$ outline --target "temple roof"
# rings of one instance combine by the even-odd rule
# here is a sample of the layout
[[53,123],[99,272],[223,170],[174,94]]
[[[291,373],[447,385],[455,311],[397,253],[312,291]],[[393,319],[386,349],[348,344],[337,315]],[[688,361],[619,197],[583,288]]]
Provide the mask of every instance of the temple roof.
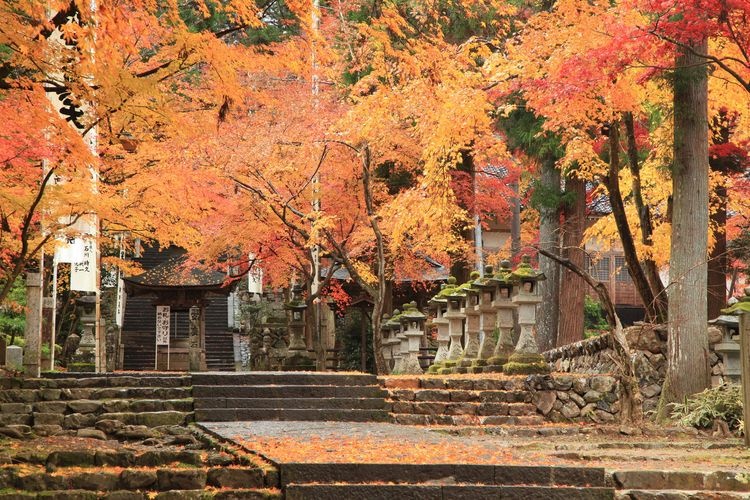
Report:
[[197,268],[185,268],[187,257],[185,250],[171,249],[171,254],[166,261],[136,276],[122,278],[126,284],[134,288],[148,289],[182,288],[219,290],[225,285],[226,274],[221,272]]

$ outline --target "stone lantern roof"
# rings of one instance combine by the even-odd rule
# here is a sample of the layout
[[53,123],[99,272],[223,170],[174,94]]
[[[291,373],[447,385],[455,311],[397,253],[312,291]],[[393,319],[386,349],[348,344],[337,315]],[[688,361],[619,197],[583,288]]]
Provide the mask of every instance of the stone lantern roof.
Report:
[[527,281],[535,282],[545,280],[546,276],[541,272],[531,267],[529,255],[525,255],[522,262],[518,266],[510,275],[511,279],[516,282],[529,282]]

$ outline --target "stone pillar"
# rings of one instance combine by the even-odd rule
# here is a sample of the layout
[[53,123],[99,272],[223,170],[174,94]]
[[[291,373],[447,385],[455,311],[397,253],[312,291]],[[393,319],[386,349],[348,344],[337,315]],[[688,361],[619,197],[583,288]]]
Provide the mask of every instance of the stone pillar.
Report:
[[[740,300],[729,308],[722,310],[722,313],[739,315],[740,352],[741,364],[741,388],[743,403],[743,418],[744,422],[750,422],[750,315],[750,287],[744,289],[744,295]],[[746,429],[744,436],[744,445],[750,448],[750,433]]]
[[73,356],[69,367],[75,372],[94,372],[96,369],[96,339],[95,335],[96,321],[95,311],[96,303],[96,297],[92,295],[88,295],[82,297],[77,300],[79,306],[82,311],[80,318],[82,329],[82,335],[78,348]]
[[23,359],[23,364],[25,375],[32,377],[40,377],[41,350],[42,320],[42,274],[29,272],[26,278],[26,297],[27,305],[25,336],[25,345]]
[[201,333],[202,308],[199,306],[192,306],[189,310],[189,332],[188,336],[189,356],[189,372],[200,371],[203,369],[202,362],[202,352],[200,339]]
[[480,315],[479,320],[479,326],[481,339],[478,356],[472,363],[471,373],[480,373],[484,372],[484,367],[488,365],[488,361],[493,355],[496,343],[494,337],[496,325],[496,312],[492,304],[496,290],[496,286],[494,282],[492,266],[486,266],[484,277],[475,280],[474,285],[477,289],[478,298],[478,302],[474,309]]
[[513,303],[518,306],[518,322],[521,330],[518,342],[514,351],[503,368],[504,373],[514,374],[549,373],[549,368],[544,358],[539,352],[535,334],[536,316],[536,308],[542,300],[539,290],[538,282],[544,279],[544,275],[532,269],[527,255],[524,261],[512,274],[512,279],[519,284],[516,288],[516,292],[512,298]]

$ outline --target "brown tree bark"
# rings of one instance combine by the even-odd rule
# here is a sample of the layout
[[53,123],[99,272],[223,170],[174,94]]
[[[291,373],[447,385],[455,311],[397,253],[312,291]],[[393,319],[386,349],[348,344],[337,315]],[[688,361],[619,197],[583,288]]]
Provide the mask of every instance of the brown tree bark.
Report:
[[709,386],[710,377],[707,326],[707,240],[709,216],[708,211],[708,161],[707,68],[700,54],[706,54],[708,42],[702,41],[685,48],[679,47],[674,76],[674,165],[672,174],[673,196],[672,233],[670,263],[667,370],[657,414],[659,421],[668,418],[670,413],[669,403],[679,402]]
[[654,296],[649,283],[639,261],[632,234],[627,219],[619,183],[619,169],[620,165],[619,156],[619,123],[612,123],[609,129],[609,170],[604,182],[607,188],[612,212],[621,241],[623,247],[624,257],[637,291],[644,305],[647,320],[651,321],[656,320],[659,316],[657,312]]
[[[562,240],[562,257],[581,269],[585,268],[585,252],[581,249],[586,222],[586,195],[585,182],[572,175],[568,175],[565,184],[565,190],[567,203],[564,207],[563,212],[564,218]],[[578,274],[566,267],[561,273],[562,277],[560,281],[559,324],[556,346],[561,346],[583,339],[584,327],[584,304],[587,284]]]
[[[560,212],[558,204],[558,198],[560,190],[560,173],[556,166],[555,157],[549,156],[541,162],[541,184],[544,199],[539,209],[540,217],[539,247],[559,257],[560,249]],[[550,350],[556,343],[559,315],[559,295],[560,273],[559,266],[550,258],[540,254],[539,261],[540,269],[547,278],[540,283],[540,292],[543,300],[539,306],[537,317],[537,342],[541,351]]]
[[[634,121],[632,113],[628,112],[623,114],[627,138],[627,149],[630,169],[632,176],[632,191],[634,203],[638,214],[641,232],[641,240],[642,244],[649,247],[653,246],[653,227],[649,205],[644,203],[641,186],[640,165],[636,141]],[[657,316],[657,321],[662,322],[666,320],[667,310],[668,305],[666,292],[657,267],[653,259],[646,257],[643,261],[643,268],[652,291],[654,297]]]

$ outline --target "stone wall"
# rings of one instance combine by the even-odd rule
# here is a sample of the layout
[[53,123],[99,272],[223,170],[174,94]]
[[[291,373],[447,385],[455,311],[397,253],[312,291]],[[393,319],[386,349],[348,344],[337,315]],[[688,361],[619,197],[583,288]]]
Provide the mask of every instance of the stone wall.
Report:
[[527,377],[525,381],[525,387],[531,394],[531,400],[538,412],[548,420],[554,422],[581,422],[612,423],[619,420],[620,404],[620,382],[615,378],[608,375],[596,375],[588,376],[555,374],[554,376],[546,375],[532,375]]
[[[646,412],[655,410],[660,394],[666,371],[667,339],[666,325],[638,324],[623,330],[633,352],[635,367],[644,401],[643,408]],[[543,353],[553,372],[584,374],[607,374],[616,372],[614,351],[612,345],[613,340],[610,334],[605,334],[555,349]],[[720,356],[713,351],[713,345],[721,339],[721,332],[716,327],[709,327],[709,337],[711,344],[712,383],[715,387],[724,381],[724,368]]]

